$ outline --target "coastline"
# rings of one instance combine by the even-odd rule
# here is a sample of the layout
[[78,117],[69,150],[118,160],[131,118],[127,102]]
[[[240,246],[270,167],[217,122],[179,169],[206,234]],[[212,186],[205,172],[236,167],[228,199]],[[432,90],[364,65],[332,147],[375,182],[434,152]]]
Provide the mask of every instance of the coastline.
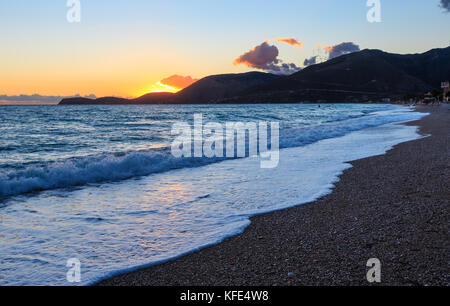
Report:
[[332,193],[310,204],[304,205],[253,217],[251,225],[240,235],[228,238],[224,242],[166,263],[124,274],[102,281],[97,285],[187,285],[368,285],[365,279],[367,259],[375,257],[382,261],[382,285],[449,285],[448,224],[449,193],[447,179],[449,175],[449,105],[443,106],[419,107],[418,111],[430,112],[431,115],[407,125],[419,125],[421,134],[431,134],[432,136],[398,145],[386,154],[352,162],[353,168],[344,172]]

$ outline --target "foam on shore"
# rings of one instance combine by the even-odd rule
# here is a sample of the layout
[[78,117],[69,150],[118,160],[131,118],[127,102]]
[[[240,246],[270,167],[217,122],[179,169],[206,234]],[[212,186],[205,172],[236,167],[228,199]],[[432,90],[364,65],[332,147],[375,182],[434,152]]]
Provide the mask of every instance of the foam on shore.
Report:
[[[169,172],[163,172],[136,180],[130,180],[87,187],[69,192],[62,190],[49,190],[31,198],[20,197],[2,210],[3,218],[0,229],[5,238],[0,248],[0,254],[3,260],[0,271],[4,278],[0,280],[2,285],[68,285],[65,278],[66,259],[78,257],[82,264],[82,284],[90,284],[112,275],[169,260],[221,241],[227,237],[240,233],[248,224],[251,216],[311,202],[331,192],[341,173],[352,166],[347,162],[384,153],[398,143],[418,139],[417,128],[390,123],[372,127],[368,127],[341,136],[319,140],[307,145],[286,148],[280,151],[280,166],[275,169],[261,169],[258,160],[250,158],[213,163],[204,167],[184,168]],[[395,122],[421,118],[424,114],[407,112],[408,116],[395,116]],[[118,164],[108,165],[113,168]]]

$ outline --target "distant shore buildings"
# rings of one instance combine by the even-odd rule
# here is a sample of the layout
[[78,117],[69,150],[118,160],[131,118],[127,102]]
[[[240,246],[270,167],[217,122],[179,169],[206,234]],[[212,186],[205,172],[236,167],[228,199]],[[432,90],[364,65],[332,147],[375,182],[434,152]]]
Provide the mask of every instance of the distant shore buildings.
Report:
[[443,102],[444,102],[448,103],[449,99],[448,94],[450,90],[449,83],[450,82],[446,81],[441,83],[441,87],[443,91]]

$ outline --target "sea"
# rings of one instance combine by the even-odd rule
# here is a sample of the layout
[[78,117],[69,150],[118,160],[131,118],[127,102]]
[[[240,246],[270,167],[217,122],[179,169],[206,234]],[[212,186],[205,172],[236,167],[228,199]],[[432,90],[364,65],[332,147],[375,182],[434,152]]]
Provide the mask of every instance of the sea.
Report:
[[[252,216],[313,202],[331,192],[343,171],[350,168],[350,161],[383,154],[398,144],[420,138],[417,127],[400,124],[419,119],[425,115],[409,107],[383,104],[265,104],[261,105],[174,105],[58,106],[0,106],[0,285],[49,285],[78,286],[89,285],[114,275],[168,261],[217,243],[228,237],[241,233],[249,224]],[[211,122],[225,125],[230,122],[279,123],[279,160],[275,168],[263,168],[257,156],[237,157],[175,157],[172,146],[176,138],[173,129],[177,123],[194,124],[194,117],[200,113],[204,124]]]

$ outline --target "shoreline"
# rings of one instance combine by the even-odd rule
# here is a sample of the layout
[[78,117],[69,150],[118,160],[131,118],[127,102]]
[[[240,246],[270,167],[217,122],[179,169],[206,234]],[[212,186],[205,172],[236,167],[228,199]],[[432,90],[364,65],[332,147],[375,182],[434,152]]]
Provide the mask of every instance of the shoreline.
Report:
[[449,136],[449,105],[418,107],[417,111],[430,112],[430,116],[407,124],[420,126],[420,133],[433,136],[400,144],[385,154],[351,162],[353,167],[342,174],[332,193],[312,203],[256,216],[242,234],[231,237],[218,244],[168,262],[120,275],[101,281],[96,285],[189,285],[361,285],[368,284],[365,279],[367,259],[375,257],[382,261],[382,285],[449,285],[448,224],[449,192],[446,179],[449,175]]

